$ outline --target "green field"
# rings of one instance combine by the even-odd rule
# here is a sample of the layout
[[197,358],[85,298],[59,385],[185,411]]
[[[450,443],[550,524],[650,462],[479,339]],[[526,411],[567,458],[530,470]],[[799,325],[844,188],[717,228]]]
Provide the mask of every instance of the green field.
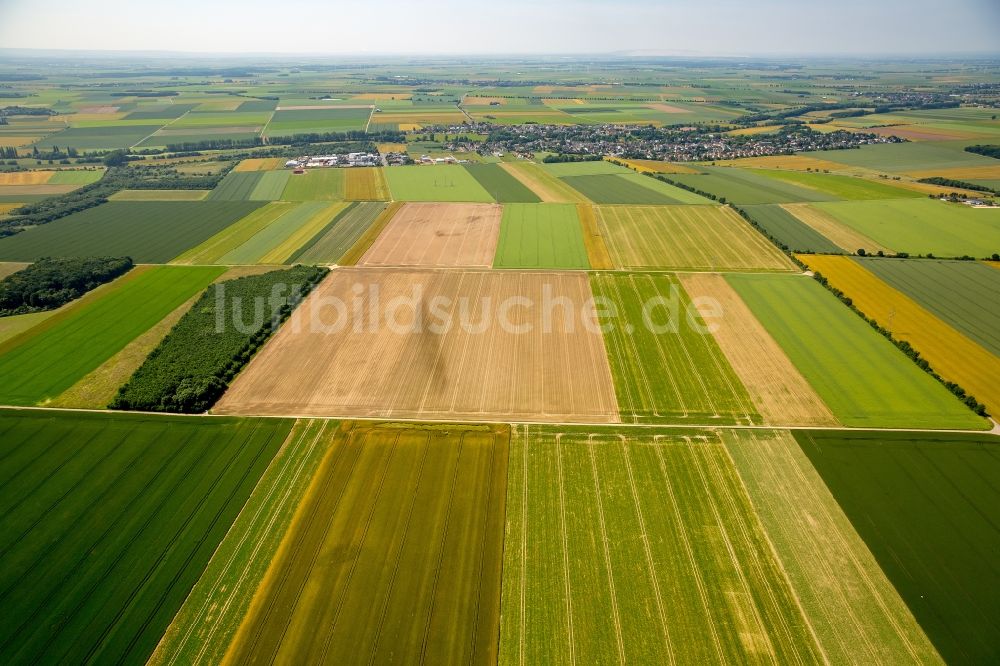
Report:
[[726,278],[839,420],[847,426],[864,427],[983,428],[986,424],[948,391],[815,281],[803,276],[732,275]]
[[104,174],[104,170],[64,170],[57,171],[48,179],[47,184],[67,184],[86,185],[100,180]]
[[290,420],[154,418],[135,416],[1,411],[0,416],[0,456],[4,458],[0,554],[0,596],[5,618],[0,625],[0,658],[5,663],[143,663],[150,654],[290,429]]
[[281,199],[291,173],[286,170],[282,171],[262,171],[260,176],[248,198],[251,200],[257,200],[272,201]]
[[617,174],[622,175],[633,173],[630,169],[605,160],[557,163],[541,163],[540,165],[543,170],[552,175],[558,177]]
[[[604,174],[602,175],[565,176],[560,179],[595,203],[600,204],[682,204],[682,196],[672,197],[660,189],[654,189],[653,180],[637,174],[638,180],[630,178],[631,174]],[[645,180],[649,180],[652,187],[646,185]]]
[[667,178],[724,199],[728,202],[738,204],[755,204],[786,203],[816,201],[830,201],[838,199],[831,194],[785,182],[743,169],[722,167],[699,167],[705,174],[668,174]]
[[894,173],[928,170],[938,168],[945,169],[975,166],[987,166],[996,164],[991,158],[963,151],[962,147],[970,142],[922,141],[894,144],[869,145],[851,150],[837,150],[801,153],[805,156]]
[[234,663],[343,663],[360,660],[370,663],[495,663],[499,623],[508,441],[506,426],[359,424],[341,431],[324,461],[274,564],[275,572],[229,651]]
[[466,169],[459,165],[434,165],[432,166],[411,166],[389,167],[384,169],[393,199],[397,201],[462,202],[494,202],[493,198]]
[[185,252],[173,260],[174,263],[189,264],[209,264],[224,263],[223,258],[250,240],[280,217],[295,208],[296,204],[292,202],[271,202],[257,208],[242,218],[198,245]]
[[856,258],[862,265],[892,287],[902,292],[952,326],[996,355],[1000,357],[1000,271],[978,262],[931,260],[880,260]]
[[246,201],[251,199],[256,187],[263,177],[264,172],[244,172],[230,171],[208,196],[207,200],[226,201]]
[[[591,275],[591,285],[595,296],[607,299],[608,306],[599,309],[601,324],[607,327],[604,335],[622,422],[639,423],[685,423],[708,424],[761,423],[747,392],[710,334],[694,329],[689,318],[690,311],[696,323],[704,324],[676,277],[668,274],[631,274],[597,273]],[[647,326],[643,318],[643,307],[651,303],[648,313],[651,326]]]
[[742,206],[743,210],[769,235],[783,244],[792,252],[831,253],[843,253],[842,249],[807,225],[796,218],[779,205],[773,204]]
[[949,663],[983,664],[996,662],[1000,655],[1000,563],[995,555],[1000,547],[1000,534],[993,509],[1000,504],[1000,448],[995,437],[984,435],[796,431],[795,436],[812,463],[944,659]]
[[159,129],[161,125],[112,125],[93,127],[72,127],[48,136],[36,144],[40,150],[49,149],[57,145],[60,149],[73,148],[81,151],[100,150],[111,150],[131,147]]
[[220,663],[250,605],[252,599],[271,562],[316,471],[331,447],[340,422],[328,420],[296,420],[285,446],[279,450],[195,586],[174,618],[151,659],[149,664],[179,663]]
[[482,187],[494,197],[498,203],[538,203],[540,200],[538,196],[497,164],[468,164],[463,166]]
[[286,185],[280,199],[288,201],[331,201],[344,200],[344,170],[336,168],[327,168],[325,169],[312,169],[303,174],[293,174],[288,177]]
[[819,203],[816,207],[831,215],[841,223],[898,252],[954,257],[969,255],[979,258],[986,257],[1000,251],[1000,208],[974,209],[968,206],[923,198],[914,200],[903,200]]
[[890,181],[885,183],[854,176],[824,174],[768,169],[752,169],[752,173],[762,176],[823,192],[837,198],[845,200],[864,200],[918,198],[925,198],[924,194],[907,189],[892,186]]
[[160,266],[148,269],[136,268],[113,283],[97,298],[78,308],[70,308],[0,345],[0,374],[5,379],[0,386],[0,403],[11,405],[32,405],[56,397],[120,350],[222,274],[222,268]]
[[596,212],[604,240],[617,267],[639,269],[707,270],[793,270],[793,265],[777,248],[736,214],[723,206],[597,206]]
[[268,136],[281,136],[294,134],[342,132],[364,130],[372,111],[366,107],[362,109],[325,109],[303,110],[277,110],[265,131]]
[[336,263],[356,242],[386,208],[386,204],[381,202],[357,202],[340,213],[324,232],[290,258],[294,262],[324,264]]
[[582,234],[582,229],[575,204],[508,204],[504,206],[494,266],[498,268],[528,268],[585,269],[590,267]]
[[138,263],[164,263],[213,236],[262,205],[258,202],[238,201],[197,201],[141,202],[113,201],[4,238],[0,239],[0,261],[33,261],[45,256],[129,256]]
[[[243,242],[219,257],[218,263],[230,265],[251,264],[261,262],[273,250],[289,239],[314,217],[332,204],[322,201],[307,201],[298,203],[292,203],[291,207],[285,206],[286,202],[276,202],[270,205],[281,204],[281,213],[277,217],[271,218],[266,222],[262,220],[255,220],[253,226],[257,231]],[[281,263],[284,258],[279,261],[262,263]],[[242,233],[240,239],[246,236]],[[294,248],[290,254],[299,248]],[[250,231],[249,226],[246,231]]]
[[778,663],[820,663],[822,656],[729,457],[717,434],[710,431],[515,426],[511,443],[507,499],[507,537],[504,544],[503,599],[500,645],[501,664],[616,663],[665,664],[754,663],[761,659]]

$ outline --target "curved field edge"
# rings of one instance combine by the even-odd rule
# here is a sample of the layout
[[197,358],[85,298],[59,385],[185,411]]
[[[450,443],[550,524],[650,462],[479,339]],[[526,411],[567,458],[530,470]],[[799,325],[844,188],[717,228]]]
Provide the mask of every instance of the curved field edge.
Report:
[[794,438],[787,430],[724,430],[721,437],[779,560],[829,663],[877,663],[944,664],[938,653]]
[[151,666],[202,663],[220,663],[248,610],[252,599],[265,575],[322,460],[330,450],[331,432],[339,426],[336,421],[297,420],[285,441],[273,459],[195,586],[173,619],[148,662]]

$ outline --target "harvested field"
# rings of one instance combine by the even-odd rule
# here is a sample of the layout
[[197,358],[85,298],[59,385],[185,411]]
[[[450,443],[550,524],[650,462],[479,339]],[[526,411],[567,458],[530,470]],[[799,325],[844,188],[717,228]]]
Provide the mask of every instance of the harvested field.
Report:
[[7,263],[0,263],[0,280],[28,266],[28,263],[14,262]]
[[[334,271],[295,312],[234,383],[215,408],[219,413],[250,413],[481,420],[513,419],[559,421],[616,421],[617,406],[602,337],[591,309],[585,306],[591,295],[586,275],[579,273],[536,273],[497,271],[428,271],[342,268]],[[565,297],[574,307],[570,315],[560,306],[550,310],[550,327],[545,326],[545,292],[551,300]],[[528,298],[535,306],[494,310],[494,305],[516,297]],[[382,314],[372,301],[375,289],[380,303],[401,303]],[[348,307],[342,314],[331,305],[337,299]],[[352,289],[356,284],[364,288],[360,296]],[[380,315],[373,319],[369,307]]]
[[499,165],[520,181],[535,193],[545,203],[591,203],[585,196],[558,178],[554,177],[537,164],[532,162],[504,162]]
[[590,664],[627,663],[649,664],[820,663],[823,657],[733,465],[717,434],[712,431],[514,426],[512,434],[507,495],[507,534],[504,546],[503,593],[500,635],[500,663],[516,665],[569,663]]
[[944,428],[980,429],[987,427],[985,420],[977,416],[945,388],[814,280],[804,276],[729,274],[726,278],[756,317],[784,351],[841,423],[856,427]]
[[509,204],[504,207],[496,255],[492,265],[497,268],[526,268],[585,269],[590,267],[576,206],[572,204]]
[[893,288],[864,268],[872,263],[867,261],[863,266],[849,257],[801,255],[799,258],[815,271],[821,272],[833,286],[842,290],[863,313],[890,329],[895,338],[908,341],[931,365],[937,373],[946,379],[957,383],[986,406],[991,414],[1000,414],[1000,358],[947,324],[906,295]]
[[880,663],[943,664],[939,655],[888,578],[794,438],[786,431],[726,430],[721,436],[777,557],[822,650],[830,663]]
[[1000,548],[1000,535],[992,508],[1000,505],[1000,458],[995,435],[810,431],[803,430],[793,433],[808,458],[944,660],[951,664],[978,664],[991,662],[1000,651],[1000,600],[995,593],[1000,583],[1000,571],[995,554]]
[[40,196],[45,197],[69,193],[81,187],[79,184],[58,184],[46,183],[48,184],[26,185],[7,185],[0,187],[0,196],[4,196],[9,202],[11,197],[28,196]]
[[721,316],[706,320],[715,324],[712,335],[748,392],[757,410],[769,425],[837,425],[837,421],[828,408],[778,345],[732,288],[721,275],[682,274],[677,277],[694,303],[709,306],[703,314],[707,317],[716,307],[721,308]]
[[4,410],[0,415],[0,455],[5,460],[0,501],[4,518],[0,541],[0,596],[4,620],[0,625],[0,659],[5,663],[144,663],[202,572],[288,432],[292,421],[281,419],[216,419]]
[[38,185],[48,183],[54,172],[52,171],[20,171],[18,172],[12,172],[0,173],[0,186],[31,185]]
[[382,168],[377,167],[348,168],[345,178],[345,199],[351,201],[386,201],[389,197],[389,189]]
[[715,341],[703,328],[704,323],[675,276],[664,274],[634,274],[601,273],[590,275],[594,295],[603,299],[601,318],[622,422],[644,423],[715,424],[760,423],[760,419],[747,392]]
[[353,237],[355,240],[336,262],[345,266],[353,266],[357,264],[403,205],[403,202],[393,201],[388,204],[377,216],[366,229],[358,230],[356,236],[354,231],[341,239],[345,244],[348,239]]
[[360,266],[421,266],[490,267],[496,252],[502,207],[495,204],[424,204],[408,203],[402,206],[358,264]]
[[330,226],[310,244],[302,248],[290,259],[293,261],[316,264],[333,264],[339,262],[341,258],[375,222],[386,208],[383,202],[358,202],[347,208],[338,215]]
[[108,200],[115,201],[203,201],[210,192],[209,190],[122,190],[110,196]]
[[642,268],[688,270],[795,270],[793,266],[777,248],[730,209],[716,206],[600,206],[595,209],[601,230],[616,266],[620,268]]
[[242,160],[233,170],[237,172],[252,171],[265,171],[282,169],[287,159],[276,156],[275,158],[251,158]]
[[257,596],[222,663],[345,663],[359,658],[369,662],[493,664],[497,659],[507,466],[508,434],[504,426],[454,426],[406,427],[402,424],[344,425],[329,449]]
[[843,224],[835,218],[824,211],[810,204],[784,204],[780,207],[817,233],[828,239],[837,246],[848,253],[853,253],[862,248],[867,252],[874,254],[880,251],[893,255],[894,251],[850,227]]
[[25,204],[21,203],[0,203],[0,216],[10,212],[19,208]]

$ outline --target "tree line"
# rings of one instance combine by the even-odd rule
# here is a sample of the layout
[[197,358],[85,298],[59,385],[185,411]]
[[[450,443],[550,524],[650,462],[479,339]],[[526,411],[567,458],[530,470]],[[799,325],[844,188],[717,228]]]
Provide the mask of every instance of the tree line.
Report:
[[130,270],[134,266],[130,257],[89,257],[85,258],[42,258],[29,266],[0,280],[0,317],[55,309],[114,279]]

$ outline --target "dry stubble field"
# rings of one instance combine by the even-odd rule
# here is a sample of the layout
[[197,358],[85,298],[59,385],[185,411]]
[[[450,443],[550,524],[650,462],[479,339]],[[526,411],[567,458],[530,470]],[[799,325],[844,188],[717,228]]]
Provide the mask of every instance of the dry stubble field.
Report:
[[495,253],[501,218],[501,206],[494,204],[406,203],[398,212],[361,260],[358,265],[373,266],[490,267]]
[[[618,408],[602,336],[592,309],[581,315],[592,294],[586,273],[378,269],[344,268],[335,270],[294,313],[292,317],[241,374],[216,407],[218,413],[449,419],[593,422],[618,422]],[[545,292],[572,305],[575,316],[564,319],[565,307],[554,305],[548,334],[543,326]],[[534,308],[515,304],[503,316],[499,308],[508,298],[529,298]],[[416,289],[422,291],[422,303],[403,303],[397,299],[413,299]],[[331,304],[333,298],[346,304],[343,318]],[[424,324],[413,331],[414,311]],[[433,304],[436,297],[448,297],[450,304]],[[515,329],[497,324],[502,315]],[[430,327],[450,320],[450,329]],[[482,310],[493,311],[483,325]],[[367,314],[372,310],[384,313],[375,319]],[[531,332],[516,332],[527,324]],[[374,302],[376,288],[381,308]]]

